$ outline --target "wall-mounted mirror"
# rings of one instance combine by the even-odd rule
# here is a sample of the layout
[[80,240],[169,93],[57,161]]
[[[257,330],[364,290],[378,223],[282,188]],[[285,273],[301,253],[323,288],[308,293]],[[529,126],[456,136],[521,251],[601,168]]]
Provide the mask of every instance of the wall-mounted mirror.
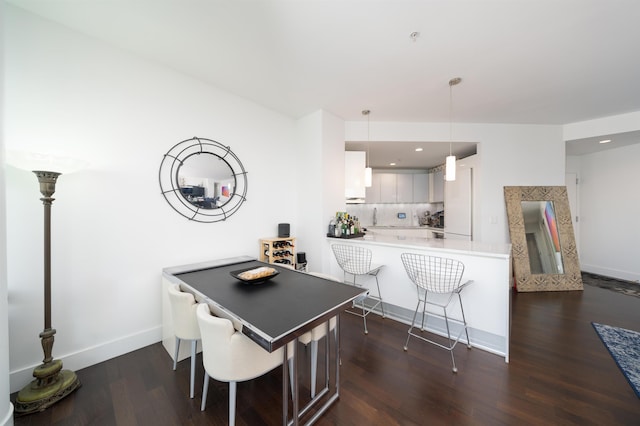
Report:
[[239,159],[229,148],[213,140],[195,137],[181,142],[172,147],[164,157],[160,167],[159,176],[162,193],[172,207],[179,213],[191,220],[202,222],[213,222],[224,220],[236,211],[246,199],[247,182],[246,173]]
[[178,184],[182,195],[192,204],[205,209],[213,209],[222,207],[230,200],[235,191],[235,177],[229,164],[224,160],[218,156],[210,153],[201,153],[192,155],[184,160],[178,169]]
[[505,199],[512,247],[512,255],[517,291],[552,291],[583,290],[583,285],[571,219],[566,187],[562,186],[521,186],[504,188]]

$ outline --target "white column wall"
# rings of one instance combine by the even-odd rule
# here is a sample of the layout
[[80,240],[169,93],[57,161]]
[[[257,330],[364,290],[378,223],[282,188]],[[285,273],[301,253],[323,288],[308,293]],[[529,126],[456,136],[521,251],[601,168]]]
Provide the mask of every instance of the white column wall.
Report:
[[[4,134],[4,98],[0,98],[0,228],[2,231],[0,234],[0,426],[9,426],[13,425],[13,407],[9,397],[10,392],[9,379],[9,347],[8,318],[7,314],[8,310],[7,263],[6,216],[6,207]],[[4,82],[4,54],[0,55],[0,82]],[[4,2],[0,2],[0,21],[3,29],[5,25],[4,16]],[[4,46],[4,31],[0,31],[0,46]]]
[[[151,63],[8,5],[6,9],[6,120],[6,149],[46,151],[80,158],[91,163],[85,171],[59,177],[52,212],[52,322],[57,331],[53,353],[69,369],[76,370],[161,340],[161,269],[167,267],[241,255],[258,256],[258,238],[276,234],[278,222],[297,223],[298,215],[321,210],[321,200],[309,200],[299,210],[295,176],[278,173],[276,168],[296,164],[296,121],[156,64]],[[43,326],[43,253],[42,205],[35,175],[9,166],[6,172],[10,371],[12,392],[30,382],[32,369],[42,361],[42,351],[38,336]],[[176,143],[194,136],[208,137],[229,146],[239,157],[248,173],[247,202],[227,221],[211,224],[194,223],[177,214],[165,201],[158,185],[158,169],[164,154]]]
[[[309,271],[322,271],[328,263],[325,250],[319,242],[324,240],[329,221],[336,211],[343,211],[345,206],[344,191],[335,190],[344,186],[344,121],[325,111],[318,111],[297,121],[297,155],[294,165],[295,173],[291,176],[297,186],[298,193],[299,223],[297,229],[297,250],[306,252]],[[319,204],[320,208],[310,210],[308,206]]]

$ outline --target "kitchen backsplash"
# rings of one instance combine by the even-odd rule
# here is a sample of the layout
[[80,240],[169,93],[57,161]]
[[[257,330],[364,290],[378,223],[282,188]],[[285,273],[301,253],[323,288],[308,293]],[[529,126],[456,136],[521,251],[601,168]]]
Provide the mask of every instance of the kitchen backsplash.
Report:
[[424,217],[426,211],[430,214],[443,210],[443,203],[429,203],[393,204],[385,203],[383,204],[348,204],[345,209],[349,214],[358,217],[362,226],[374,226],[374,212],[375,210],[376,221],[375,226],[420,226],[420,218]]

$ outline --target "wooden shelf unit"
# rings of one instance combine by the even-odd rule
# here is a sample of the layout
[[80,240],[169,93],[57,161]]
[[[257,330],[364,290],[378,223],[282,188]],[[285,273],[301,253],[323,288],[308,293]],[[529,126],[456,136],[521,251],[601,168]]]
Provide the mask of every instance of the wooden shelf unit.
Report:
[[272,264],[288,265],[295,268],[296,264],[295,237],[275,237],[273,238],[266,238],[260,239],[260,251],[259,260],[265,262]]

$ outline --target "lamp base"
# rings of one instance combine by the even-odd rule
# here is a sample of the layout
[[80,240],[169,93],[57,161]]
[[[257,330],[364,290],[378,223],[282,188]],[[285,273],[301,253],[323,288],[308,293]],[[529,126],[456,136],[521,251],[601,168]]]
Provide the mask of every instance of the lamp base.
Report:
[[33,374],[36,379],[31,382],[22,389],[18,394],[15,404],[15,413],[19,416],[45,410],[81,386],[81,384],[75,373],[70,370],[62,370],[62,361],[58,360],[52,360],[51,362],[42,364],[35,368]]

